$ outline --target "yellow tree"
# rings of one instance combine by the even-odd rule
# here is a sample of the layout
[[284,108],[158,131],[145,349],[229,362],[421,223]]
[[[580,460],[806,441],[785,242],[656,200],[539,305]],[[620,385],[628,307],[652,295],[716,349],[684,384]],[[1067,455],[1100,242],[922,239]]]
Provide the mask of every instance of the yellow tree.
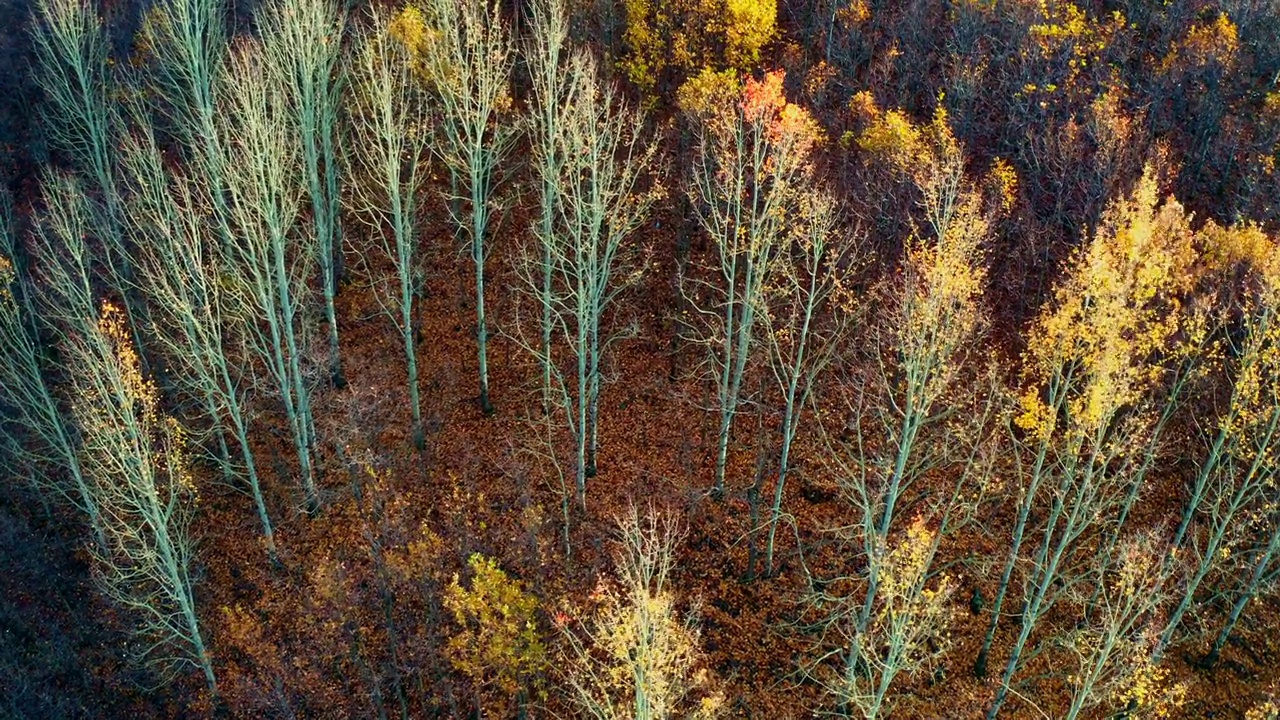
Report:
[[522,712],[528,698],[527,693],[545,667],[545,648],[538,631],[536,620],[538,599],[526,590],[520,581],[509,577],[492,558],[473,553],[468,562],[472,572],[470,588],[465,588],[456,574],[445,591],[444,605],[461,629],[449,641],[446,652],[454,667],[470,678],[477,692],[477,704],[483,689],[495,689],[501,697],[514,698]]
[[1039,623],[1056,603],[1097,570],[1099,537],[1091,533],[1144,482],[1167,415],[1175,396],[1165,391],[1187,327],[1181,301],[1194,283],[1192,268],[1196,255],[1188,217],[1176,201],[1159,202],[1154,172],[1148,169],[1132,194],[1113,203],[1089,244],[1077,254],[1052,303],[1032,327],[1024,363],[1017,451],[1019,458],[1018,508],[1009,550],[976,670],[983,675],[1015,566],[1026,566],[1019,624],[988,718],[998,713],[1026,659],[1024,652]]
[[1206,249],[1219,263],[1226,276],[1217,278],[1227,287],[1231,276],[1245,270],[1239,301],[1226,307],[1227,317],[1238,318],[1236,331],[1227,333],[1230,349],[1223,364],[1231,387],[1228,403],[1216,422],[1216,430],[1192,483],[1164,567],[1167,575],[1183,574],[1177,602],[1168,617],[1152,657],[1158,662],[1188,613],[1194,608],[1198,592],[1212,573],[1234,569],[1237,553],[1247,559],[1241,573],[1245,575],[1225,625],[1211,649],[1209,661],[1216,661],[1230,632],[1246,606],[1273,572],[1272,562],[1280,548],[1280,525],[1275,516],[1280,465],[1275,462],[1280,445],[1280,316],[1280,249],[1257,227],[1248,225],[1227,229],[1210,223],[1202,232]]
[[625,53],[620,65],[630,80],[650,99],[667,95],[699,70],[732,71],[738,75],[752,70],[759,64],[761,49],[776,36],[777,0],[677,0],[665,2],[653,0],[625,0],[626,27],[624,34]]
[[700,667],[702,659],[697,628],[679,613],[669,579],[680,534],[674,522],[651,515],[643,521],[634,507],[618,518],[619,546],[615,558],[619,587],[602,584],[592,596],[600,603],[582,627],[582,638],[570,624],[571,615],[562,611],[555,615],[569,650],[563,676],[577,705],[587,717],[603,720],[665,720],[672,717],[711,718],[721,713],[722,697],[710,689],[707,670]]
[[98,567],[107,595],[134,614],[144,641],[139,645],[141,657],[169,673],[188,665],[202,670],[210,693],[217,694],[217,684],[197,613],[192,568],[194,542],[189,526],[199,497],[188,466],[184,433],[178,423],[160,412],[156,385],[144,377],[121,309],[105,302],[98,320],[88,333],[70,338],[64,343],[75,399],[71,410],[81,431],[83,464],[98,502],[107,544],[98,554]]
[[[889,693],[895,676],[922,668],[934,656],[923,647],[941,643],[948,618],[940,609],[948,584],[932,578],[939,544],[973,516],[973,495],[982,491],[990,465],[983,441],[995,403],[987,383],[974,376],[967,359],[986,324],[982,302],[986,275],[984,249],[992,218],[1005,210],[1015,182],[998,164],[993,175],[995,191],[987,195],[963,173],[963,153],[941,109],[928,125],[916,126],[902,112],[873,110],[876,116],[858,140],[859,146],[912,183],[928,230],[908,238],[900,272],[883,285],[874,306],[884,320],[871,325],[866,339],[860,342],[868,371],[853,371],[846,387],[852,395],[849,440],[831,443],[830,464],[854,515],[847,534],[866,565],[865,580],[848,591],[818,590],[810,598],[822,612],[816,623],[840,638],[840,649],[829,653],[839,666],[825,682],[843,710],[877,718],[889,710]],[[938,492],[922,492],[920,483],[936,469],[950,479]],[[910,527],[902,529],[901,508],[912,502],[920,509]]]

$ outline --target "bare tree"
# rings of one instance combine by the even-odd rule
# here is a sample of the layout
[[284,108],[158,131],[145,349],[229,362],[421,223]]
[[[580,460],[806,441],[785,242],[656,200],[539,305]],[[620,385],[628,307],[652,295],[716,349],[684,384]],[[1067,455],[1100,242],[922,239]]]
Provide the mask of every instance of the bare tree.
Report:
[[[151,303],[154,341],[171,368],[170,377],[182,394],[200,404],[208,424],[207,432],[218,445],[218,457],[228,482],[243,477],[259,519],[267,552],[273,562],[277,557],[273,527],[265,501],[250,440],[250,425],[235,330],[228,316],[223,277],[228,268],[217,237],[208,232],[202,214],[215,204],[210,194],[217,190],[177,169],[168,169],[146,116],[139,112],[135,132],[127,136],[122,148],[122,176],[130,191],[126,210],[139,252],[139,278]],[[231,458],[227,441],[228,428],[243,462],[243,471]]]
[[418,380],[417,335],[415,301],[421,291],[422,273],[418,233],[420,192],[427,176],[430,147],[429,107],[414,74],[412,50],[392,35],[390,16],[375,10],[371,25],[362,35],[354,69],[355,107],[352,116],[354,146],[349,159],[368,181],[354,184],[357,207],[378,239],[377,250],[390,259],[394,269],[393,288],[375,279],[377,300],[394,324],[403,345],[408,373],[407,385],[412,417],[414,444],[421,450],[425,443]]
[[307,327],[305,311],[310,273],[315,263],[315,235],[298,226],[300,171],[295,130],[285,91],[277,87],[275,75],[265,68],[261,47],[248,41],[233,50],[227,81],[219,88],[225,107],[225,136],[238,141],[229,151],[226,163],[229,203],[238,238],[228,259],[228,311],[243,328],[249,350],[263,362],[282,402],[300,465],[301,480],[308,512],[315,512],[320,506],[315,464],[315,432],[311,406],[312,383],[303,366]]
[[189,526],[198,496],[185,454],[184,434],[177,422],[159,412],[157,388],[143,376],[137,356],[130,343],[121,310],[105,302],[99,319],[89,334],[69,337],[63,347],[68,357],[75,400],[72,411],[83,436],[82,452],[86,474],[92,477],[108,544],[97,560],[106,594],[135,615],[142,641],[139,656],[168,673],[192,664],[203,672],[209,691],[216,696],[217,684],[195,606],[191,567],[194,545]]
[[[487,415],[493,413],[488,378],[488,329],[485,313],[485,267],[489,229],[493,218],[497,166],[511,149],[516,129],[503,118],[511,104],[509,84],[515,48],[498,3],[485,0],[424,0],[421,10],[411,5],[400,17],[402,35],[421,60],[421,68],[437,99],[441,137],[433,149],[454,177],[466,187],[466,197],[450,198],[450,214],[459,233],[466,236],[475,268],[477,336],[481,410]],[[463,216],[455,199],[467,202],[469,215]]]
[[[836,210],[832,197],[824,191],[815,191],[802,197],[790,250],[783,253],[774,274],[775,278],[766,297],[765,336],[770,351],[769,364],[783,398],[778,468],[765,555],[766,574],[773,574],[775,537],[782,514],[785,485],[791,466],[791,452],[803,413],[819,377],[833,357],[841,337],[848,329],[853,302],[841,280],[855,261],[850,242],[846,241],[837,225]],[[839,290],[840,296],[829,302]]]
[[130,328],[136,344],[142,339],[143,310],[133,295],[133,263],[123,225],[122,210],[113,148],[119,128],[119,119],[112,101],[113,88],[108,67],[109,39],[103,24],[90,0],[43,0],[36,5],[37,27],[32,39],[39,68],[35,78],[45,97],[43,128],[50,133],[54,146],[66,154],[92,189],[87,218],[103,246],[95,250],[102,253],[104,278],[124,301]]
[[557,218],[559,203],[559,189],[566,160],[565,126],[571,120],[570,113],[574,107],[572,93],[580,84],[572,80],[568,59],[569,16],[564,0],[536,0],[529,5],[531,33],[523,48],[523,56],[531,77],[531,114],[529,121],[534,166],[539,184],[539,214],[533,228],[534,237],[542,250],[541,282],[539,300],[541,312],[539,355],[542,374],[543,412],[549,414],[553,400],[552,376],[553,366],[551,345],[554,328],[553,312],[554,250],[557,240]]
[[[602,358],[612,343],[624,334],[603,328],[605,314],[619,293],[637,280],[644,262],[623,243],[642,222],[657,194],[640,186],[654,167],[655,145],[644,131],[644,117],[638,110],[623,107],[612,86],[603,81],[590,56],[583,52],[574,56],[569,74],[574,85],[562,128],[560,174],[556,181],[555,218],[550,235],[538,238],[542,257],[525,259],[521,272],[530,295],[551,303],[553,335],[564,339],[562,347],[553,342],[550,356],[541,356],[541,342],[528,347],[551,372],[554,407],[562,411],[575,447],[574,475],[579,503],[584,507],[586,479],[595,475],[598,437],[598,411],[602,380]],[[559,370],[558,351],[563,351],[574,366],[568,374]],[[543,294],[548,270],[552,278],[550,296]]]
[[149,80],[161,100],[158,106],[187,152],[187,159],[207,184],[222,249],[225,253],[233,241],[225,181],[225,159],[224,142],[217,118],[219,111],[217,89],[224,71],[228,49],[228,8],[224,0],[167,0],[155,5],[145,17],[141,32],[153,60]]
[[[0,384],[7,390],[3,404],[8,414],[7,422],[0,425],[0,435],[8,437],[20,460],[28,464],[34,481],[38,477],[37,489],[57,494],[86,515],[99,548],[105,547],[100,511],[89,481],[82,472],[78,437],[73,426],[67,422],[40,339],[42,331],[50,326],[40,320],[42,310],[29,276],[20,272],[16,264],[17,232],[10,196],[4,192],[0,197]],[[74,242],[83,242],[78,235]]]
[[345,385],[341,362],[335,300],[342,269],[343,244],[340,211],[339,168],[339,118],[345,79],[342,46],[347,16],[337,0],[278,0],[261,5],[257,17],[261,34],[264,65],[275,77],[273,86],[283,96],[293,129],[293,141],[299,144],[303,180],[311,203],[315,258],[320,269],[329,345],[329,370],[332,382],[339,388]]

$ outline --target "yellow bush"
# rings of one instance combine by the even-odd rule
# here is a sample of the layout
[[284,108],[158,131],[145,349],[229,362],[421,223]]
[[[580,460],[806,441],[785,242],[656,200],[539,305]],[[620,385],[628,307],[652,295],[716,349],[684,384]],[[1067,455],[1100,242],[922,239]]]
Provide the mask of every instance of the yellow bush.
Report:
[[659,86],[666,81],[674,81],[679,88],[684,78],[701,70],[728,71],[740,75],[754,69],[759,63],[761,50],[777,33],[777,0],[672,0],[668,2],[654,2],[650,0],[625,0],[626,24],[624,35],[625,54],[620,63],[622,70],[644,95],[652,99],[663,90]]
[[452,664],[479,686],[493,685],[506,696],[515,696],[530,678],[542,670],[545,664],[545,648],[537,629],[535,617],[538,606],[537,598],[524,590],[520,582],[512,579],[500,569],[494,559],[474,553],[468,561],[473,573],[470,589],[463,588],[456,574],[445,592],[444,603],[462,629],[448,642],[447,653]]

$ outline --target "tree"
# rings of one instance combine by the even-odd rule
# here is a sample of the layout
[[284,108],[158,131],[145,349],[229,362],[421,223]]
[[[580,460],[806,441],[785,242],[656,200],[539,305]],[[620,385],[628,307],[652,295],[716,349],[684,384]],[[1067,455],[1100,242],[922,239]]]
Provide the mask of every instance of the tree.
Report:
[[[1074,586],[1091,579],[1099,560],[1089,547],[1099,517],[1114,511],[1134,483],[1142,483],[1150,466],[1141,461],[1161,438],[1157,422],[1170,395],[1157,392],[1170,375],[1168,364],[1176,357],[1186,317],[1180,310],[1180,299],[1193,283],[1194,240],[1181,207],[1173,199],[1159,205],[1154,174],[1148,170],[1131,195],[1114,202],[1087,247],[1078,252],[1068,276],[1033,327],[1024,366],[1025,388],[1020,397],[1022,412],[1015,421],[1023,433],[1018,445],[1019,472],[1018,512],[1005,565],[976,669],[982,674],[1015,564],[1028,565],[1018,631],[987,718],[996,717],[1025,658],[1023,653],[1032,634],[1051,607]],[[1030,555],[1022,555],[1026,539],[1031,541]],[[1034,510],[1038,525],[1028,528]]]
[[559,610],[555,619],[568,648],[563,677],[575,702],[586,716],[600,720],[664,720],[671,717],[714,718],[721,713],[723,698],[712,690],[698,644],[699,634],[691,619],[681,617],[669,581],[680,536],[677,524],[652,514],[643,522],[634,507],[617,519],[619,545],[615,557],[618,586],[601,583],[595,594],[599,604],[577,631],[570,623],[577,615]]
[[56,147],[67,155],[92,189],[87,219],[104,246],[100,248],[106,281],[122,297],[134,343],[141,347],[143,312],[132,293],[134,283],[131,253],[124,230],[115,158],[112,151],[119,122],[112,100],[113,86],[108,72],[109,38],[90,0],[43,0],[35,6],[39,25],[32,38],[38,65],[37,83],[45,95],[44,125]]
[[177,422],[160,413],[156,386],[143,376],[136,352],[132,349],[121,309],[104,302],[101,315],[89,334],[70,337],[64,345],[72,371],[71,384],[76,397],[72,412],[81,431],[83,462],[101,509],[107,545],[96,558],[106,594],[137,617],[142,658],[170,672],[189,664],[202,670],[210,693],[217,696],[217,684],[200,626],[193,592],[194,582],[191,569],[194,544],[189,525],[198,497],[185,452],[185,435]]
[[[89,242],[91,235],[91,201],[82,190],[80,181],[72,174],[47,173],[43,182],[45,211],[38,217],[31,239],[31,291],[27,298],[32,316],[31,333],[48,332],[56,343],[92,332],[97,312],[99,277],[95,272],[95,257]],[[78,459],[73,463],[67,455],[67,465],[77,486],[76,494],[96,533],[101,533],[101,512],[79,450],[82,439],[77,429],[67,428],[61,433],[54,427],[48,438],[56,442],[61,455],[75,451]],[[50,395],[44,412],[63,414],[49,374],[43,374]]]
[[471,678],[476,687],[478,703],[480,689],[491,684],[505,697],[516,697],[521,708],[527,700],[527,691],[545,665],[545,648],[538,632],[535,615],[538,605],[537,598],[525,591],[521,582],[510,578],[493,559],[474,554],[467,561],[473,573],[470,589],[464,588],[456,575],[445,591],[444,604],[462,629],[450,639],[446,651],[455,667]]
[[467,235],[475,269],[477,337],[481,409],[487,416],[493,412],[488,381],[488,329],[485,313],[485,266],[489,226],[492,220],[497,166],[512,148],[516,129],[502,117],[511,107],[509,84],[515,49],[498,4],[479,0],[425,0],[422,6],[408,5],[397,20],[398,37],[416,53],[420,68],[438,103],[441,137],[433,149],[452,175],[464,183],[468,195],[455,199],[467,201],[470,217],[462,216],[456,202],[450,202],[451,217],[460,234]]
[[336,316],[335,300],[342,271],[343,244],[340,211],[339,168],[339,119],[345,79],[342,46],[346,17],[337,0],[279,0],[261,5],[256,18],[260,27],[264,65],[276,77],[272,84],[283,97],[287,110],[292,115],[293,140],[299,143],[304,182],[311,203],[315,258],[320,268],[329,345],[329,370],[332,383],[341,389],[345,384],[339,349],[339,333]]
[[[865,577],[854,583],[846,579],[810,591],[818,627],[839,637],[839,649],[827,650],[818,666],[842,713],[876,717],[891,711],[894,679],[930,666],[940,652],[951,617],[945,606],[953,585],[934,567],[942,542],[974,519],[999,454],[992,452],[991,420],[1000,407],[995,381],[971,367],[971,354],[985,330],[985,247],[993,220],[1006,210],[1011,182],[993,182],[994,192],[986,192],[965,176],[963,150],[952,133],[946,113],[939,108],[929,124],[919,128],[899,111],[879,112],[857,140],[859,146],[911,183],[928,231],[915,230],[906,243],[899,270],[873,294],[868,311],[881,317],[856,344],[861,349],[843,384],[849,396],[845,431],[830,440],[828,463],[854,517],[842,533],[865,564]],[[909,525],[903,526],[903,508],[916,508]]]
[[[653,169],[656,145],[644,133],[644,118],[639,111],[623,107],[612,86],[603,82],[590,56],[583,52],[575,54],[568,72],[572,86],[560,138],[560,175],[555,181],[554,221],[548,234],[539,233],[540,257],[527,259],[522,272],[529,293],[551,303],[551,323],[574,367],[570,373],[561,373],[554,342],[548,356],[539,355],[540,364],[551,369],[554,406],[562,411],[575,447],[574,473],[579,503],[585,508],[585,480],[595,475],[598,438],[598,411],[602,380],[602,357],[619,334],[602,330],[605,314],[619,293],[639,278],[643,265],[623,243],[642,222],[657,195],[657,190],[646,191],[640,186]],[[549,271],[551,275],[550,296],[541,295]],[[543,350],[540,344],[530,348],[537,355]]]
[[1185,572],[1177,604],[1169,614],[1152,657],[1158,662],[1195,602],[1197,593],[1210,575],[1228,565],[1239,547],[1252,556],[1244,584],[1230,611],[1226,624],[1211,648],[1209,659],[1215,661],[1239,615],[1267,576],[1278,545],[1271,512],[1275,502],[1276,452],[1280,444],[1280,405],[1274,396],[1280,372],[1276,357],[1278,293],[1276,244],[1254,226],[1225,229],[1211,223],[1202,231],[1207,249],[1216,257],[1228,277],[1242,266],[1247,270],[1241,300],[1226,312],[1241,319],[1239,336],[1228,335],[1229,400],[1217,423],[1213,438],[1194,478],[1163,567],[1167,576]]
[[425,443],[418,378],[416,297],[421,293],[422,273],[418,233],[419,195],[426,179],[430,149],[429,109],[413,72],[413,50],[396,37],[395,20],[383,13],[375,11],[371,26],[362,34],[354,71],[355,108],[352,114],[354,149],[349,160],[364,175],[366,182],[356,184],[354,194],[360,212],[380,241],[375,248],[391,260],[394,271],[394,288],[384,289],[380,282],[375,296],[394,325],[402,342],[407,363],[408,389],[415,447],[422,449]]
[[315,430],[311,407],[311,381],[305,372],[302,353],[307,345],[305,315],[309,277],[315,261],[315,235],[298,227],[300,176],[295,130],[286,92],[277,86],[278,78],[263,65],[268,60],[258,45],[247,41],[232,53],[227,81],[219,89],[226,109],[223,118],[225,136],[239,139],[227,156],[227,187],[233,225],[239,236],[230,256],[228,311],[244,331],[248,348],[265,366],[283,404],[299,463],[307,512],[316,512],[320,505],[315,466]]
[[[917,517],[906,529],[901,539],[875,551],[878,576],[876,604],[865,623],[846,616],[858,606],[828,591],[812,593],[808,600],[822,616],[817,629],[836,634],[842,646],[819,658],[820,671],[814,674],[824,689],[836,699],[838,712],[846,717],[856,714],[869,719],[892,716],[895,698],[890,689],[900,674],[916,674],[934,664],[949,648],[949,629],[953,620],[950,600],[956,585],[947,575],[937,576],[932,567],[942,539],[954,528],[949,513],[955,506],[941,508],[941,528],[931,529],[923,517]],[[839,668],[822,667],[823,660],[835,657]],[[857,648],[856,655],[843,657],[846,647]]]
[[[130,190],[126,211],[139,253],[139,278],[151,303],[155,344],[171,370],[169,377],[180,392],[203,407],[208,433],[218,445],[218,459],[229,482],[242,476],[258,515],[269,559],[278,560],[273,527],[259,480],[257,465],[251,445],[250,424],[241,369],[237,361],[237,330],[231,322],[224,276],[229,267],[218,238],[208,233],[203,216],[207,209],[217,206],[211,195],[219,189],[195,181],[183,171],[168,168],[146,115],[139,111],[137,128],[125,138],[121,151],[122,180]],[[229,427],[243,463],[243,472],[231,459],[226,432]]]
[[[0,197],[0,383],[6,390],[5,406],[9,421],[0,426],[0,434],[8,438],[19,459],[31,465],[29,476],[37,480],[37,488],[56,494],[84,513],[100,549],[106,544],[100,511],[89,480],[83,473],[79,452],[79,441],[73,425],[68,422],[48,366],[45,349],[40,342],[41,334],[49,325],[40,321],[41,307],[31,277],[20,272],[16,264],[17,230],[10,197],[5,192]],[[82,237],[76,236],[73,241],[83,257]],[[55,202],[50,204],[51,211],[56,213],[62,207]]]
[[566,161],[565,124],[571,120],[572,94],[581,84],[573,81],[568,61],[569,20],[565,0],[537,0],[530,5],[530,36],[522,53],[531,77],[531,113],[529,122],[535,171],[539,182],[539,214],[533,229],[534,235],[541,250],[541,283],[539,301],[541,312],[541,335],[538,354],[542,372],[543,411],[550,415],[552,399],[552,335],[554,330],[552,288],[555,276],[553,255],[556,243],[559,186],[563,179],[563,168]]
[[791,451],[803,414],[819,377],[835,353],[839,339],[847,330],[853,301],[842,281],[854,260],[851,245],[836,226],[836,211],[833,200],[827,192],[816,190],[802,198],[789,252],[784,252],[775,272],[775,279],[766,295],[765,336],[768,342],[770,368],[783,397],[778,468],[765,555],[765,574],[773,574],[775,536],[781,518],[785,485],[791,466]]
[[1073,720],[1104,702],[1123,707],[1131,702],[1147,711],[1158,710],[1168,714],[1168,705],[1176,705],[1186,690],[1185,684],[1165,688],[1166,672],[1151,662],[1150,650],[1158,640],[1158,630],[1149,620],[1170,597],[1170,589],[1161,575],[1159,557],[1164,548],[1156,533],[1144,532],[1121,542],[1113,572],[1101,573],[1089,605],[1093,608],[1089,618],[1060,636],[1055,643],[1075,662],[1067,677],[1071,701],[1064,717]]
[[[873,557],[859,623],[865,624],[874,608],[879,585],[874,554],[886,544],[904,496],[936,460],[931,459],[943,445],[932,444],[927,436],[936,428],[950,432],[942,422],[949,414],[937,405],[958,401],[955,391],[965,376],[965,356],[984,329],[985,319],[981,303],[986,277],[983,244],[989,234],[991,219],[1006,209],[1004,193],[988,199],[964,177],[963,151],[951,132],[945,111],[939,108],[929,126],[917,128],[898,111],[891,111],[876,120],[857,141],[864,150],[880,155],[913,183],[932,236],[931,242],[915,236],[908,241],[903,262],[903,288],[890,288],[889,319],[871,344],[879,389],[872,402],[880,436],[869,445],[886,449],[865,466],[860,459],[852,466],[858,505],[871,514],[865,546]],[[867,483],[867,473],[885,473],[882,483]],[[974,467],[966,465],[955,486],[961,485]],[[863,440],[858,439],[855,459],[862,454]]]
[[223,80],[227,51],[227,6],[223,0],[170,0],[155,5],[145,16],[141,30],[142,43],[153,60],[148,78],[160,97],[159,109],[188,153],[187,160],[207,182],[222,251],[229,252],[233,239],[225,183],[225,153],[218,119],[218,86]]
[[749,358],[759,353],[755,343],[755,326],[770,275],[807,182],[811,181],[809,154],[820,138],[820,129],[805,110],[786,101],[782,91],[783,73],[775,70],[760,81],[748,78],[735,100],[700,118],[690,194],[701,225],[715,245],[719,276],[716,282],[690,281],[684,289],[696,316],[691,328],[692,340],[708,349],[707,365],[717,385],[716,405],[719,421],[714,488],[719,495],[724,493],[724,477],[733,422],[738,412]]

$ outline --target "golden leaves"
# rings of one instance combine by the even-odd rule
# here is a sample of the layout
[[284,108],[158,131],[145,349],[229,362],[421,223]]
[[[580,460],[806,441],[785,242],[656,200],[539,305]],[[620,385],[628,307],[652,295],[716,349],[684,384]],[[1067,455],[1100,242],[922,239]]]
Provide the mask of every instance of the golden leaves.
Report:
[[139,357],[133,343],[124,310],[113,302],[103,302],[97,326],[98,331],[114,353],[123,392],[129,401],[133,402],[141,411],[141,418],[147,427],[156,427],[159,393],[154,382],[144,377]]
[[684,82],[677,92],[677,106],[684,112],[696,118],[708,118],[721,109],[732,104],[741,91],[741,83],[737,74],[731,70],[719,71],[704,67],[701,71]]
[[1198,68],[1214,65],[1225,68],[1232,67],[1239,51],[1239,34],[1238,29],[1225,12],[1219,12],[1213,21],[1195,24],[1188,30],[1187,35],[1170,50],[1161,63],[1161,70],[1166,73],[1183,67]]
[[13,302],[14,297],[12,292],[11,285],[15,282],[16,276],[16,270],[13,264],[7,257],[0,255],[0,303],[7,304]]
[[699,70],[730,71],[739,75],[754,69],[760,63],[760,52],[777,34],[777,0],[669,0],[665,3],[646,0],[625,0],[626,24],[624,43],[629,52],[619,63],[631,81],[650,99],[660,90],[659,83],[667,74],[675,74],[677,80]]
[[601,579],[590,599],[596,606],[584,628],[590,644],[584,644],[569,627],[573,613],[559,612],[554,617],[572,652],[564,677],[576,692],[578,702],[594,717],[611,719],[688,717],[696,719],[717,717],[723,710],[724,697],[714,690],[712,680],[702,661],[699,632],[690,619],[682,616],[676,606],[676,596],[666,583],[679,533],[674,523],[651,517],[642,522],[634,508],[618,520],[621,543],[616,561],[620,582],[615,584]]
[[920,154],[922,145],[921,134],[902,111],[896,110],[880,113],[869,94],[864,91],[855,96],[851,104],[855,103],[872,117],[872,122],[857,139],[857,143],[861,149],[870,153],[883,156],[899,169],[908,171],[914,158]]
[[[1112,204],[1089,245],[1076,255],[1069,276],[1056,293],[1054,303],[1033,326],[1028,345],[1025,371],[1032,385],[1022,397],[1023,412],[1017,423],[1043,440],[1053,430],[1059,408],[1066,409],[1075,429],[1089,434],[1106,426],[1121,409],[1140,402],[1164,373],[1156,358],[1170,348],[1183,321],[1182,298],[1194,282],[1193,267],[1196,258],[1188,216],[1173,198],[1159,204],[1154,173],[1148,168],[1132,195]],[[1054,408],[1044,401],[1052,396]]]
[[852,28],[861,25],[871,19],[872,14],[869,6],[866,0],[853,0],[836,11],[836,18],[846,27]]
[[444,603],[462,629],[449,640],[447,653],[453,665],[480,686],[491,683],[508,696],[518,693],[527,679],[541,670],[545,663],[545,648],[538,634],[535,620],[538,599],[524,590],[522,583],[509,577],[492,558],[473,553],[468,562],[473,574],[470,589],[463,588],[456,574],[445,592]]
[[725,61],[728,67],[745,71],[760,61],[760,50],[776,35],[777,0],[725,0],[726,21],[724,30],[725,40]]
[[1113,698],[1118,706],[1124,707],[1132,704],[1142,709],[1145,715],[1155,718],[1165,718],[1176,717],[1185,702],[1188,689],[1186,682],[1173,682],[1169,668],[1165,665],[1152,663],[1149,658],[1136,658],[1138,664],[1127,683],[1120,687]]
[[905,537],[884,555],[880,577],[881,586],[885,599],[903,597],[909,595],[913,587],[924,580],[932,560],[934,539],[936,533],[927,526],[922,516],[917,516],[906,530]]
[[1007,212],[1012,208],[1017,196],[1018,184],[1018,177],[1014,167],[1003,158],[996,157],[988,175],[988,183],[991,188],[991,194],[996,200],[1002,212]]
[[422,52],[428,43],[431,32],[428,27],[425,16],[419,8],[411,4],[405,6],[397,13],[393,17],[387,28],[389,37],[399,42],[415,54]]

